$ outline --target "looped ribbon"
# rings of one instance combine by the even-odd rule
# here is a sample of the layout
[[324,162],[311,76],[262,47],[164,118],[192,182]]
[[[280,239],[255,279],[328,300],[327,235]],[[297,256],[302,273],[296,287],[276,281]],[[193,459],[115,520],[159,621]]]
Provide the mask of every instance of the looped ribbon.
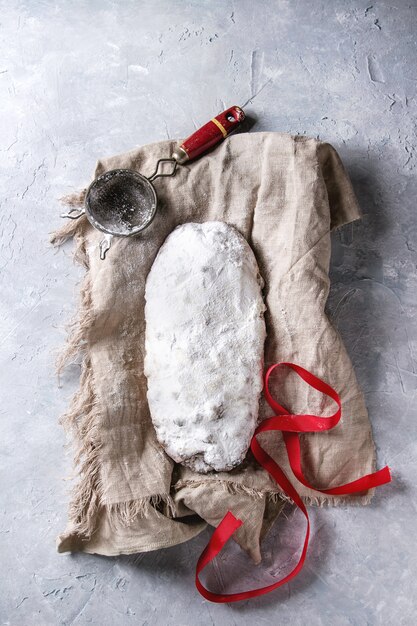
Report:
[[[201,582],[199,576],[203,569],[216,557],[243,522],[235,517],[229,510],[213,533],[197,562],[195,584],[201,595],[208,600],[217,603],[230,603],[257,597],[268,593],[285,584],[298,575],[304,565],[310,537],[310,522],[307,509],[296,489],[279,466],[267,453],[258,442],[257,438],[259,434],[270,431],[281,431],[283,436],[291,470],[298,481],[310,489],[329,495],[344,495],[362,492],[391,482],[390,470],[388,466],[343,485],[328,489],[319,489],[311,485],[304,476],[301,465],[301,451],[298,433],[327,431],[335,427],[340,420],[342,409],[340,397],[332,387],[302,367],[289,362],[282,362],[272,365],[268,370],[265,377],[264,392],[266,400],[276,414],[264,420],[256,430],[252,439],[250,447],[257,461],[268,472],[285,494],[289,496],[305,517],[307,523],[305,536],[299,560],[290,573],[270,585],[237,593],[223,594],[210,592]],[[290,368],[310,386],[334,400],[338,407],[335,413],[329,417],[306,414],[292,414],[272,398],[269,388],[269,382],[271,375],[275,369],[283,366]]]

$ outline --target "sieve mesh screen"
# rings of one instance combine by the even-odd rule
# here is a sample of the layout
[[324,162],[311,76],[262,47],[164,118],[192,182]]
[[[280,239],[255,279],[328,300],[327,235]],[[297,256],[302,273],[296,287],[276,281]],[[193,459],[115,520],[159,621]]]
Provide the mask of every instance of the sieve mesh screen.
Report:
[[114,170],[100,176],[96,183],[92,185],[89,191],[86,204],[91,217],[99,228],[116,235],[128,235],[140,230],[151,221],[156,209],[156,195],[152,185],[147,179],[134,171],[124,170]]

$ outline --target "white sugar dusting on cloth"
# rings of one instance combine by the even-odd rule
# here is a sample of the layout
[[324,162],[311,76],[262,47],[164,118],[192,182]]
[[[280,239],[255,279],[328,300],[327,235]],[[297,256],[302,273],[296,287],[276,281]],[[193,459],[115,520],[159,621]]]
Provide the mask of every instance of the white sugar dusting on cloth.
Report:
[[198,472],[229,470],[240,464],[246,453],[257,422],[259,396],[262,389],[263,354],[266,335],[264,316],[265,307],[261,291],[263,284],[254,254],[246,241],[235,228],[223,222],[207,222],[200,224],[190,223],[177,227],[168,237],[158,253],[147,279],[145,298],[146,341],[145,372],[148,379],[148,400],[152,419],[159,441],[170,457]]

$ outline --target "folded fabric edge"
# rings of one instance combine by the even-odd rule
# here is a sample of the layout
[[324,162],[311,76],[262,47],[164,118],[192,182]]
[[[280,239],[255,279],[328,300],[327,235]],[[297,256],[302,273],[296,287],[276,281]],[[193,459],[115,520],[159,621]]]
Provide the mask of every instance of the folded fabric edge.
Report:
[[317,155],[320,172],[326,188],[330,213],[330,226],[331,230],[335,230],[347,224],[362,218],[362,213],[349,175],[336,149],[329,143],[322,141],[317,141]]
[[118,556],[122,554],[126,555],[149,552],[155,550],[167,548],[184,543],[200,534],[208,525],[201,519],[201,523],[197,525],[193,529],[187,526],[187,534],[182,538],[175,537],[174,539],[167,541],[140,543],[124,547],[119,546],[114,549],[108,547],[99,549],[90,546],[88,542],[80,537],[74,529],[70,527],[63,533],[57,536],[56,542],[57,552],[63,554],[73,552],[83,552],[89,554],[98,554],[104,556]]

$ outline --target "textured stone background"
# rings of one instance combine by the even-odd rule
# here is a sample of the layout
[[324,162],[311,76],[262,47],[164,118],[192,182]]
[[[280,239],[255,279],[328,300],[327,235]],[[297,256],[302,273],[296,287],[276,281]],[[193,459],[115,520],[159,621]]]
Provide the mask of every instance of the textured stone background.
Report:
[[[175,625],[214,624],[372,625],[416,624],[415,478],[416,466],[416,269],[416,51],[417,3],[401,1],[237,1],[61,1],[0,1],[0,161],[1,401],[0,545],[1,565],[0,623],[17,625],[148,624]],[[71,262],[70,246],[57,252],[48,245],[48,233],[60,224],[58,197],[88,183],[97,158],[168,137],[182,137],[228,105],[248,102],[246,110],[258,119],[254,130],[271,130],[319,136],[335,145],[350,172],[365,217],[335,235],[329,308],[347,345],[366,396],[378,449],[379,467],[388,462],[394,469],[395,483],[380,490],[369,508],[312,509],[314,536],[307,564],[301,575],[288,586],[258,600],[232,606],[207,604],[193,587],[194,563],[209,534],[173,549],[132,557],[60,556],[55,553],[55,537],[65,526],[71,460],[58,419],[77,384],[78,368],[68,371],[59,388],[53,370],[54,353],[65,341],[64,325],[74,312],[80,272]],[[303,522],[288,509],[288,521],[274,533],[278,550],[298,545]],[[272,572],[273,559],[267,546],[265,562]],[[261,582],[262,567],[253,574]]]

